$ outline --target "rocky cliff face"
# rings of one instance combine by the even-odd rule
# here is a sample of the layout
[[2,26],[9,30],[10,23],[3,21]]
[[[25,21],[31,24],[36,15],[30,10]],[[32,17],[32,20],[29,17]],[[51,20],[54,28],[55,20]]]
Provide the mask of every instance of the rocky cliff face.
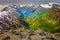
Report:
[[59,11],[60,9],[60,5],[58,4],[53,4],[52,10],[54,10],[52,11],[56,14],[55,18],[56,16],[56,20],[60,20],[60,11]]
[[22,25],[18,19],[19,17],[18,16],[18,12],[16,12],[13,8],[9,7],[7,7],[3,8],[0,12],[0,33],[1,33],[11,30],[9,29],[14,29],[18,27],[22,27]]

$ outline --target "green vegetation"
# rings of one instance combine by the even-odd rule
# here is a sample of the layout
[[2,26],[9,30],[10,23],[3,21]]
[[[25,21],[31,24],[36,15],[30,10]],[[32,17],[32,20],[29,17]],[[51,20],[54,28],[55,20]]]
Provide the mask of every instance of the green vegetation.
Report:
[[[39,10],[36,10],[33,16],[35,17],[31,19],[27,17],[26,16],[24,20],[28,23],[29,23],[29,25],[30,29],[34,30],[38,30],[36,29],[41,30],[42,30],[50,32],[57,32],[60,28],[59,19],[55,18],[58,16],[56,14],[60,14],[58,13],[54,14],[54,11],[52,10],[47,11],[41,10],[43,11]],[[58,18],[59,18],[60,17],[58,17]],[[57,20],[56,21],[56,19],[57,19]]]

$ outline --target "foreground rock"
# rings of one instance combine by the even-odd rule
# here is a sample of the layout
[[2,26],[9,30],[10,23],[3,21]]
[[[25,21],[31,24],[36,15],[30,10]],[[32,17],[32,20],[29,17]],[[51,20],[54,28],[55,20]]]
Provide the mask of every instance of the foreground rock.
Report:
[[23,28],[18,28],[15,30],[10,30],[10,31],[0,35],[0,40],[60,40],[60,35],[59,37],[60,34],[55,33],[55,34],[50,33],[38,30],[30,30]]

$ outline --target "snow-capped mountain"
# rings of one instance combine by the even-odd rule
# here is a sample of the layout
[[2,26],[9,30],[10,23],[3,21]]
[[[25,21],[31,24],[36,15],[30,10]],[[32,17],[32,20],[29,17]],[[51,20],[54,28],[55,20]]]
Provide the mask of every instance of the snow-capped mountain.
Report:
[[39,5],[44,8],[52,8],[52,5],[55,3],[53,2],[54,3],[44,4]]

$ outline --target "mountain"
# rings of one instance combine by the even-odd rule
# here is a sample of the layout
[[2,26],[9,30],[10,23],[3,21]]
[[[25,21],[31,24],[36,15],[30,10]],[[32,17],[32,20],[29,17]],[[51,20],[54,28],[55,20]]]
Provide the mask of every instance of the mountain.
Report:
[[10,6],[3,8],[0,12],[0,33],[8,31],[11,29],[15,29],[16,28],[21,27],[24,26],[22,27],[26,26],[27,28],[28,25],[24,20],[19,17],[19,13],[16,11],[14,7],[16,6],[11,6],[10,4]]
[[17,4],[16,3],[24,4],[27,3],[25,4],[30,3],[37,4],[41,4],[42,3],[43,4],[51,2],[59,2],[60,0],[0,0],[0,4],[7,4],[10,3],[8,4],[13,3]]

